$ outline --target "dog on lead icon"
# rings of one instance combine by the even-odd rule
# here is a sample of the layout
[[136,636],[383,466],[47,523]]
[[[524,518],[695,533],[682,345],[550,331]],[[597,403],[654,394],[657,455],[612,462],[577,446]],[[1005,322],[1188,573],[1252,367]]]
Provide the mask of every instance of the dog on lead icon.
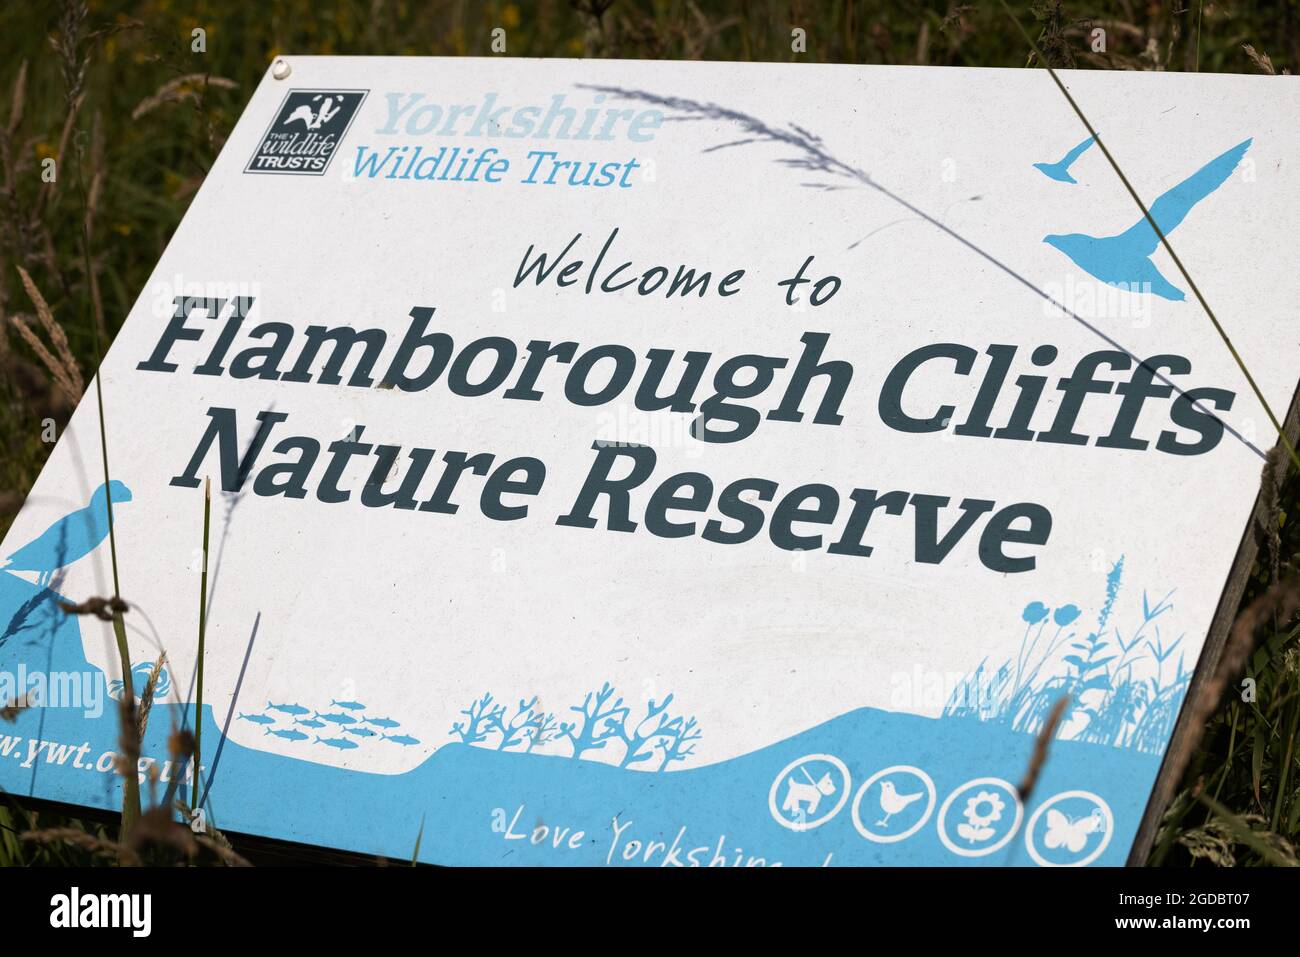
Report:
[[793,817],[802,814],[808,817],[815,816],[822,797],[828,797],[836,792],[836,786],[829,771],[822,774],[815,782],[805,766],[800,766],[799,771],[807,781],[799,781],[792,777],[787,778],[786,797],[781,809]]
[[849,773],[843,762],[831,755],[811,754],[790,763],[774,780],[769,795],[769,806],[774,818],[782,825],[793,830],[806,830],[817,826],[833,817],[844,805],[849,789]]

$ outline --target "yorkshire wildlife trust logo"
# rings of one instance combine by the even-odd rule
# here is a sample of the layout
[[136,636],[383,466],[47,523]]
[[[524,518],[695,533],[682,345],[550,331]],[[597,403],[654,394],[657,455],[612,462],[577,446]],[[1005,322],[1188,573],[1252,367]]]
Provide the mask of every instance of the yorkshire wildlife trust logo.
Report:
[[369,90],[291,90],[286,96],[275,117],[245,169],[246,173],[271,173],[309,175],[323,175]]

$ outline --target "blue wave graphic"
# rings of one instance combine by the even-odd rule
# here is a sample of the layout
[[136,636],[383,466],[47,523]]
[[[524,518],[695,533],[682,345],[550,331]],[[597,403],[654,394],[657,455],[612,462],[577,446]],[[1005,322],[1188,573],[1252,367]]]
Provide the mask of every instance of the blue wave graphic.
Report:
[[[1080,741],[1056,741],[1030,805],[1017,813],[1011,787],[1028,764],[1034,737],[970,717],[929,718],[862,708],[744,756],[703,767],[658,774],[560,757],[449,744],[407,774],[378,774],[260,751],[205,733],[203,764],[212,768],[218,746],[223,748],[206,807],[212,822],[228,832],[249,833],[409,859],[423,822],[422,861],[461,865],[777,865],[998,865],[1035,863],[1024,838],[1030,830],[1041,863],[1076,863],[1087,857],[1097,864],[1123,864],[1159,766],[1160,756]],[[117,745],[117,713],[110,706],[96,719],[69,708],[30,708],[0,730],[0,785],[8,792],[109,809],[120,806],[120,778],[103,768]],[[0,668],[101,673],[85,660],[78,620],[59,611],[54,592],[5,573],[0,576]],[[155,705],[142,753],[163,763],[173,723],[181,723],[183,707]],[[1090,799],[1066,796],[1087,789],[1106,804],[1106,817]],[[221,719],[205,707],[204,728],[219,729]],[[928,774],[932,790],[907,767]]]

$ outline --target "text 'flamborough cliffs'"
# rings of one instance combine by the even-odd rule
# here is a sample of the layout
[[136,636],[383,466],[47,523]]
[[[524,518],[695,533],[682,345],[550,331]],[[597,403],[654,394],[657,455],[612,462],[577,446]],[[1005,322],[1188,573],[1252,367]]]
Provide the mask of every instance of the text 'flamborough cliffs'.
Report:
[[[856,367],[834,354],[830,333],[804,331],[791,355],[717,355],[668,343],[639,354],[628,346],[487,336],[461,343],[439,328],[436,306],[413,306],[399,336],[381,327],[309,325],[300,331],[284,321],[253,321],[254,298],[175,297],[174,312],[138,372],[175,375],[187,364],[192,375],[418,393],[439,387],[460,398],[521,403],[566,402],[579,407],[629,404],[639,411],[690,414],[690,439],[716,445],[741,443],[761,428],[800,424],[833,430],[863,407],[851,399]],[[1046,506],[897,489],[862,487],[841,490],[819,482],[785,486],[775,478],[751,476],[717,486],[701,471],[657,476],[658,454],[648,445],[584,440],[579,450],[592,457],[586,478],[554,525],[737,545],[764,537],[778,549],[867,558],[878,526],[907,529],[917,564],[940,564],[968,537],[986,569],[1002,573],[1030,571],[1051,533],[1052,515]],[[1117,349],[1093,350],[1071,361],[1049,342],[1027,351],[1014,344],[934,342],[898,358],[878,386],[874,412],[888,429],[915,434],[949,433],[969,439],[1076,446],[1183,457],[1203,455],[1218,445],[1226,429],[1214,413],[1230,410],[1236,395],[1225,389],[1187,384],[1192,363],[1176,353],[1139,358]],[[170,481],[174,486],[196,487],[209,456],[216,455],[222,489],[234,492],[250,482],[254,495],[452,516],[475,494],[482,515],[499,522],[526,519],[546,480],[546,465],[534,456],[467,450],[366,442],[364,424],[337,440],[288,433],[290,413],[263,409],[241,423],[236,407],[213,405],[190,460]],[[616,228],[593,259],[579,258],[581,233],[555,254],[526,249],[513,285],[551,285],[585,296],[632,295],[670,299],[728,298],[743,292],[746,269],[719,274],[687,265],[639,267],[614,255]],[[805,296],[814,309],[832,299],[842,285],[838,276],[810,277],[814,256],[807,256],[793,275],[777,283],[788,306]],[[1096,435],[1080,430],[1084,404],[1108,402],[1110,429]],[[923,370],[929,381],[946,375],[945,400],[918,398],[913,382]],[[1155,403],[1164,409],[1163,427],[1139,426],[1139,417]]]

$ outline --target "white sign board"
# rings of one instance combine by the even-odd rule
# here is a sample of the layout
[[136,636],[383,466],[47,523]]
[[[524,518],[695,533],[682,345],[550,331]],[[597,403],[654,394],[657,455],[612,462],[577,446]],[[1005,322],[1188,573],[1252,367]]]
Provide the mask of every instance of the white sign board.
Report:
[[[1252,506],[1271,429],[1262,408],[1133,202],[1045,74],[1037,71],[537,60],[301,57],[263,80],[107,355],[102,373],[113,484],[104,492],[95,402],[80,406],[0,549],[0,655],[15,691],[47,675],[46,698],[0,732],[0,783],[10,792],[111,809],[121,801],[113,769],[120,671],[109,626],[61,614],[53,600],[111,594],[104,497],[111,494],[136,689],[164,649],[168,659],[140,774],[186,775],[165,761],[171,726],[193,722],[203,479],[214,483],[201,780],[207,815],[222,829],[409,858],[423,823],[421,859],[452,864],[1118,864],[1128,856]],[[1064,77],[1233,334],[1271,406],[1286,409],[1298,381],[1286,310],[1300,298],[1300,273],[1281,264],[1276,240],[1300,226],[1300,89],[1289,79],[1071,72]],[[1037,787],[1024,803],[1016,790],[1047,712],[1064,695],[1071,701]]]

